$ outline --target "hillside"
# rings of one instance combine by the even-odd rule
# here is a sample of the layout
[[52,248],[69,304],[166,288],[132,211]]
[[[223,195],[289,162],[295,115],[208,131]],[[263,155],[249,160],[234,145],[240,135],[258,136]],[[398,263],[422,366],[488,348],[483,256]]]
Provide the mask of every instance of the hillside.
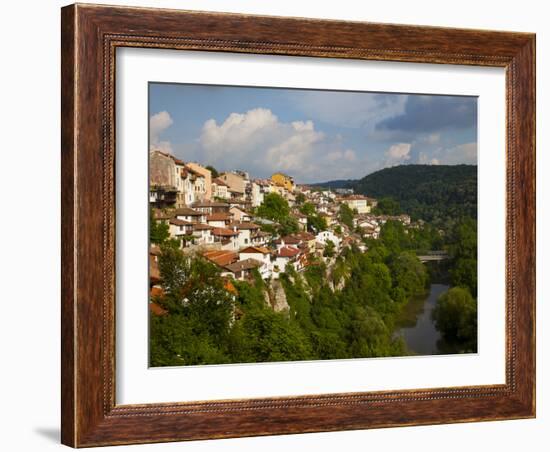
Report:
[[[358,193],[377,198],[390,197],[398,201],[403,212],[407,213],[415,219],[420,218],[424,220],[436,223],[444,223],[448,221],[467,216],[473,218],[477,218],[477,166],[471,165],[402,165],[384,169],[368,175],[357,181],[346,181],[345,186],[353,188]],[[324,186],[335,186],[330,181]],[[333,181],[337,184],[342,181]]]

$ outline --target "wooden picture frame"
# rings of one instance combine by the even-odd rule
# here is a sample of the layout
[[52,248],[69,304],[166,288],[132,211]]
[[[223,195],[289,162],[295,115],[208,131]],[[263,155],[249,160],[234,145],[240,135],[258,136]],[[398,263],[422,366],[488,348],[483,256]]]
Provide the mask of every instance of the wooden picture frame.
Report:
[[[62,443],[76,447],[343,430],[412,425],[527,418],[535,417],[535,38],[534,34],[288,18],[75,4],[62,9],[62,403]],[[115,404],[115,122],[115,50],[119,47],[135,47],[412,62],[502,67],[506,69],[506,384],[500,385],[336,394],[202,402],[180,402],[123,406]]]

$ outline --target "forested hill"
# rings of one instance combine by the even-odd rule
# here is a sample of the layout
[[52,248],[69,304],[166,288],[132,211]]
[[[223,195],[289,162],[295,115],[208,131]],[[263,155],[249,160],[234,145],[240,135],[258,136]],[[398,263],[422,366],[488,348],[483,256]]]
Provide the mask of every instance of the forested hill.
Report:
[[347,181],[342,186],[353,188],[357,193],[380,199],[385,198],[392,198],[399,202],[402,211],[409,214],[414,219],[421,219],[436,223],[441,223],[467,216],[473,218],[477,218],[477,165],[402,165],[384,169],[368,175],[358,181]]

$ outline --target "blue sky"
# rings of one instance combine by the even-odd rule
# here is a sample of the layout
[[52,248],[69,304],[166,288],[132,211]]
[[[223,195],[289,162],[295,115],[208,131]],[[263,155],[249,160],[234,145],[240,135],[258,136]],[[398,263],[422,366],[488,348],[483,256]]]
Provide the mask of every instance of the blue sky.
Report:
[[298,183],[310,183],[337,179],[360,178],[381,168],[403,164],[475,164],[477,160],[477,99],[473,97],[285,89],[150,83],[149,90],[150,147],[163,149],[186,161],[194,161],[215,167],[220,171],[239,169],[247,171],[254,177],[268,178],[274,171],[282,171],[294,176]]

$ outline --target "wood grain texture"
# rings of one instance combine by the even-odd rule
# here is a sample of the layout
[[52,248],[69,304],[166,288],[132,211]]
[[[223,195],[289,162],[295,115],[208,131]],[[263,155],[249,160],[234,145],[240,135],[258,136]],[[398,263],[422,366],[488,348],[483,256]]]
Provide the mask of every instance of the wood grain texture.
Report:
[[[62,9],[62,443],[76,447],[352,429],[534,417],[535,411],[535,38],[533,34],[363,23],[86,5],[72,5]],[[118,406],[115,402],[114,320],[115,310],[115,206],[114,73],[117,47],[140,47],[433,63],[506,67],[507,137],[507,160],[506,277],[506,381],[505,385],[222,401]]]

